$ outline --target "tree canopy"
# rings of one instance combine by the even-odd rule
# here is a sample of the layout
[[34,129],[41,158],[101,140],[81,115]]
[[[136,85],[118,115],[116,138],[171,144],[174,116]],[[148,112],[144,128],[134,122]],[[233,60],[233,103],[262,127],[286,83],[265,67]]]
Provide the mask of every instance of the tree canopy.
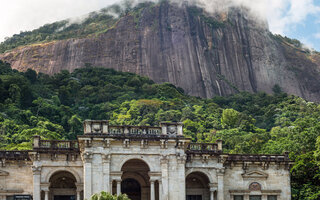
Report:
[[214,142],[218,139],[223,139],[224,153],[246,153],[279,154],[289,151],[290,157],[295,163],[291,170],[292,178],[293,199],[320,199],[320,104],[308,102],[301,98],[285,94],[280,90],[275,90],[274,96],[262,92],[255,94],[243,92],[227,97],[215,97],[211,99],[203,99],[186,95],[183,90],[169,83],[157,84],[148,78],[129,73],[124,73],[109,69],[89,67],[75,70],[72,74],[65,70],[52,76],[35,72],[30,69],[25,72],[19,72],[11,69],[9,64],[0,62],[0,148],[8,150],[23,150],[31,148],[33,135],[39,135],[45,139],[76,139],[76,135],[83,134],[82,121],[86,119],[109,120],[111,124],[130,125],[157,125],[162,121],[182,121],[184,125],[184,133],[195,142]]

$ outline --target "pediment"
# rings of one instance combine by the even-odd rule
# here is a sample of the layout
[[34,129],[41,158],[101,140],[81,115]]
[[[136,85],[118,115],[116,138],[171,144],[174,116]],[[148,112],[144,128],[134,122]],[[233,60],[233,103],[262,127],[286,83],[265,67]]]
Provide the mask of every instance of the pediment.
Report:
[[242,175],[243,178],[266,178],[264,179],[268,178],[268,174],[264,172],[260,171],[252,171],[244,173]]
[[9,174],[9,172],[4,171],[0,170],[0,176],[8,176]]

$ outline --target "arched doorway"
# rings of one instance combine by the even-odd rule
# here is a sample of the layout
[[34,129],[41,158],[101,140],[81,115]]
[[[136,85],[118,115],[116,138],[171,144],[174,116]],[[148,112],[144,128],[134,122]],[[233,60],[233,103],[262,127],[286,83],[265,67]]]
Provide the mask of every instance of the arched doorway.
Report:
[[67,171],[60,171],[55,173],[51,176],[49,180],[50,184],[49,191],[49,200],[76,200],[76,180],[75,176],[71,173]]
[[210,198],[210,192],[209,183],[210,183],[209,179],[204,173],[200,172],[194,172],[190,174],[189,174],[186,179],[186,192],[187,196],[186,199],[189,200],[209,200]]
[[124,180],[123,179],[121,186],[121,191],[123,194],[127,194],[131,200],[141,200],[141,187],[139,182],[132,178],[128,178]]
[[150,179],[149,174],[148,174],[150,170],[148,165],[143,161],[138,159],[133,159],[128,161],[122,166],[121,170],[123,173],[121,179],[122,179],[121,186],[121,193],[126,194],[127,194],[130,199],[133,200],[149,200],[150,198],[150,182],[149,184]]

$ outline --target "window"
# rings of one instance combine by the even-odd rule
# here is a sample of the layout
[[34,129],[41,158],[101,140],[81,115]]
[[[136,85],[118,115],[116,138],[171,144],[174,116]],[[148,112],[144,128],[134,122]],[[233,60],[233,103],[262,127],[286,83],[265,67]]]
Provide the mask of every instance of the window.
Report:
[[187,195],[187,200],[202,200],[202,196],[200,195]]
[[234,200],[243,200],[244,199],[243,195],[234,195]]
[[261,195],[250,195],[249,198],[249,200],[261,200],[262,199]]
[[14,196],[6,196],[6,200],[14,200]]
[[268,195],[267,200],[277,200],[277,196],[275,195]]

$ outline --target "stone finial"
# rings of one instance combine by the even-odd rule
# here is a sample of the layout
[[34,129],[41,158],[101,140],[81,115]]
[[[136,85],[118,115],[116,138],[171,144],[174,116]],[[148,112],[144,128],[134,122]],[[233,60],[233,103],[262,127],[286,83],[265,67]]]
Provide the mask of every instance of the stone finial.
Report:
[[162,129],[162,135],[175,136],[183,136],[183,123],[181,122],[170,122],[172,123],[166,122],[161,122],[160,125]]
[[218,145],[218,151],[222,151],[223,149],[222,150],[223,141],[221,140],[217,140],[216,142]]
[[85,120],[83,124],[84,126],[84,134],[108,134],[108,130],[109,122],[106,120]]
[[34,137],[33,135],[33,148],[40,148],[40,136],[39,135],[35,135]]

